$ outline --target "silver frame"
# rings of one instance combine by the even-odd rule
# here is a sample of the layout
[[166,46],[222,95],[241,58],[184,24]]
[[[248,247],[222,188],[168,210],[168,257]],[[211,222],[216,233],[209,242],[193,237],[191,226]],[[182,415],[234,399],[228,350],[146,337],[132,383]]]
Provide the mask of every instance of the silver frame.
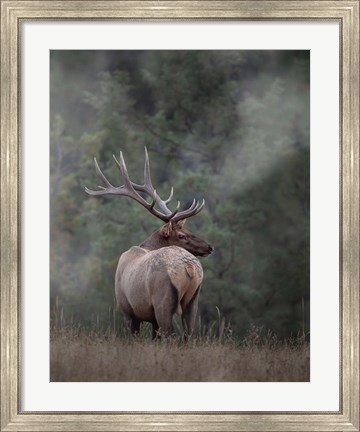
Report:
[[[359,431],[359,289],[360,285],[359,264],[359,117],[359,0],[345,1],[295,1],[289,0],[263,1],[222,0],[180,1],[165,0],[153,1],[113,0],[101,1],[1,0],[1,159],[0,163],[1,209],[0,217],[1,267],[1,427],[2,431],[184,431]],[[286,412],[274,413],[254,412],[220,413],[62,413],[58,412],[26,413],[20,411],[19,360],[20,250],[20,191],[19,187],[20,169],[19,157],[20,139],[19,23],[24,20],[82,19],[119,19],[176,20],[181,19],[268,20],[337,20],[340,24],[341,49],[340,100],[341,105],[340,120],[341,139],[340,156],[341,163],[340,172],[340,213],[341,322],[341,376],[340,382],[341,406],[339,412],[293,413]]]

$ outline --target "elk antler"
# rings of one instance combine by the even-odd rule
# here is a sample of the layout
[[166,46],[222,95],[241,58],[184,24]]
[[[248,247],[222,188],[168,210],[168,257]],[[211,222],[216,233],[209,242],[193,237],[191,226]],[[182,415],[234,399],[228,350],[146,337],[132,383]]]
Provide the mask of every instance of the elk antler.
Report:
[[[95,157],[94,159],[96,172],[104,183],[106,187],[98,186],[100,190],[94,191],[85,187],[85,192],[91,195],[120,195],[127,196],[138,202],[143,206],[151,213],[165,222],[171,221],[175,223],[180,220],[188,218],[197,214],[201,211],[205,203],[204,199],[201,204],[194,199],[193,203],[188,209],[179,212],[180,204],[179,200],[175,210],[171,211],[167,206],[173,196],[173,186],[168,199],[162,200],[158,194],[152,184],[150,172],[150,166],[148,154],[146,147],[145,148],[144,184],[140,185],[132,182],[129,177],[124,159],[121,150],[119,161],[113,156],[116,164],[123,178],[124,185],[116,187],[110,183],[101,170]],[[152,198],[150,203],[137,192],[141,192]],[[156,210],[155,205],[160,209]]]

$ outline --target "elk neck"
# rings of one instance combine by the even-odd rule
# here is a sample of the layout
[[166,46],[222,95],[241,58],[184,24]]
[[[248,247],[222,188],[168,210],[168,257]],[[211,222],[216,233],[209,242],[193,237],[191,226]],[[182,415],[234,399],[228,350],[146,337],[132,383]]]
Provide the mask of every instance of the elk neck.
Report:
[[145,241],[140,244],[140,247],[150,250],[155,250],[164,247],[169,246],[169,240],[164,237],[157,231],[149,236]]

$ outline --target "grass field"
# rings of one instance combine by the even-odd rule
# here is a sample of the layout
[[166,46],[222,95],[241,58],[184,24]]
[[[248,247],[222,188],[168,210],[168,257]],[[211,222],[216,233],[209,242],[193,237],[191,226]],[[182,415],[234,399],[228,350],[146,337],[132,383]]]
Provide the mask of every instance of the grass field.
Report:
[[262,337],[260,329],[252,328],[245,339],[239,342],[230,335],[198,336],[186,342],[176,338],[152,341],[146,332],[135,339],[125,334],[119,337],[109,330],[105,332],[82,330],[75,326],[58,329],[51,332],[51,349],[50,378],[51,382],[157,382],[161,381],[178,382],[225,381],[260,382],[264,381],[305,382],[310,380],[310,344],[300,337],[279,341],[274,334],[268,333]]

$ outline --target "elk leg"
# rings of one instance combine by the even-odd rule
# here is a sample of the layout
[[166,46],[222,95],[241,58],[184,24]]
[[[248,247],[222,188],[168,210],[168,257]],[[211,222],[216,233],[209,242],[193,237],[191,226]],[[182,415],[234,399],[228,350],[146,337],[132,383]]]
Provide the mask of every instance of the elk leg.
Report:
[[158,335],[159,326],[155,318],[152,322],[151,320],[152,328],[152,339],[156,339]]
[[161,336],[168,336],[174,334],[173,325],[172,321],[173,315],[166,310],[166,308],[158,307],[160,308],[155,308],[155,312],[156,320],[158,324],[157,334]]
[[187,337],[191,336],[193,332],[195,327],[196,317],[198,309],[198,304],[199,294],[201,286],[199,285],[194,295],[187,306],[185,307],[183,311],[182,320],[185,332],[185,336]]
[[174,334],[173,325],[173,316],[177,308],[178,302],[178,292],[175,286],[170,282],[168,288],[163,290],[158,290],[155,296],[154,301],[154,308],[155,316],[159,329],[160,335],[167,336]]
[[140,320],[135,317],[131,317],[130,320],[130,327],[131,333],[135,336],[139,334],[140,328],[141,320]]

